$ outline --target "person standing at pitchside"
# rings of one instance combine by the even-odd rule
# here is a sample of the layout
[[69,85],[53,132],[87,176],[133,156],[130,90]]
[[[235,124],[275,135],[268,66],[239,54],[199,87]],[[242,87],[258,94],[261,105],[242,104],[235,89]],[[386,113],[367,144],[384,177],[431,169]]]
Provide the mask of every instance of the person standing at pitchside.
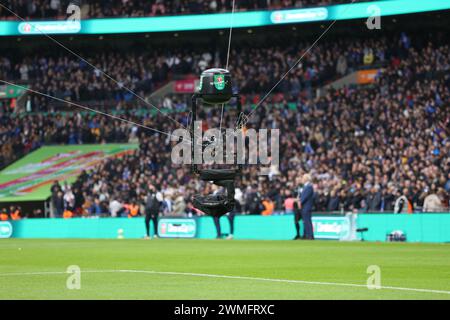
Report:
[[146,234],[144,239],[151,239],[150,232],[150,221],[154,222],[153,223],[154,233],[154,238],[158,237],[157,227],[159,214],[162,200],[162,195],[157,190],[157,189],[154,185],[150,184],[149,187],[149,194],[148,192],[145,208],[145,222]]
[[312,178],[310,174],[305,174],[302,178],[302,182],[303,186],[300,191],[299,196],[299,202],[300,206],[301,218],[303,222],[304,229],[304,233],[303,238],[309,240],[313,240],[314,238],[313,232],[312,217],[312,211],[314,203],[314,190],[312,182]]

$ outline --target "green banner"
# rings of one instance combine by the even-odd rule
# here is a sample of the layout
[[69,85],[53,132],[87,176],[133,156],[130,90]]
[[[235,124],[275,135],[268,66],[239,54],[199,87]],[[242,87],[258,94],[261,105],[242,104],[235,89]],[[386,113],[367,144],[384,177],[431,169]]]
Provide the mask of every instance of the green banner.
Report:
[[[83,20],[79,23],[62,20],[58,21],[29,21],[25,22],[15,21],[0,21],[0,36],[52,34],[102,34],[182,31],[216,29],[226,29],[230,27],[231,13],[222,13],[218,14],[205,14],[134,18],[108,18]],[[450,9],[450,1],[446,0],[382,0],[313,8],[287,10],[238,12],[233,15],[233,28],[258,27],[284,23],[302,23],[316,21],[328,21],[366,18],[373,15],[373,8],[379,9],[380,16],[387,16]]]
[[[0,99],[8,99],[20,97],[25,90],[26,89],[22,88],[16,86],[6,85],[2,85],[4,86],[0,86]],[[24,87],[28,88],[28,85],[24,85]]]
[[43,147],[35,151],[9,166],[0,172],[0,202],[29,201],[38,201],[47,199],[50,195],[50,187],[54,180],[73,182],[82,170],[88,170],[109,157],[119,157],[133,152],[138,146],[135,144],[106,144],[104,145],[80,145],[58,146],[49,146]]

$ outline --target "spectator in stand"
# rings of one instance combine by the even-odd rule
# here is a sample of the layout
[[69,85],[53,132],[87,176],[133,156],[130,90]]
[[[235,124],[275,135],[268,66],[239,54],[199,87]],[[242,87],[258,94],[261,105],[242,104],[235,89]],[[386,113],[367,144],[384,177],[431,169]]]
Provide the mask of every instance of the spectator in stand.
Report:
[[450,171],[447,176],[447,181],[445,185],[445,190],[449,195],[450,193]]
[[294,212],[294,204],[296,200],[295,198],[291,196],[291,194],[289,190],[286,190],[285,193],[284,207],[286,215],[287,214],[293,214]]
[[268,197],[266,197],[262,202],[264,209],[261,213],[261,215],[268,216],[268,215],[272,215],[274,212],[275,207],[275,203]]
[[186,202],[182,194],[181,193],[177,193],[174,201],[172,213],[175,216],[182,216],[186,215]]
[[413,208],[412,204],[408,198],[405,194],[407,194],[407,190],[404,190],[404,193],[396,200],[394,210],[395,213],[413,213]]
[[6,208],[3,208],[0,212],[0,221],[5,221],[9,220],[9,216],[8,212]]
[[16,206],[11,206],[10,209],[10,216],[11,220],[20,220],[22,217],[21,207],[20,206],[14,207]]
[[64,191],[64,198],[63,196],[64,201],[64,205],[65,209],[70,211],[73,212],[75,208],[75,197],[70,186],[66,186],[63,191]]
[[136,201],[134,201],[129,205],[127,206],[128,216],[128,218],[132,218],[137,217],[140,215],[139,206]]
[[[438,194],[434,193],[432,193],[425,197],[423,208],[423,212],[443,212],[444,209],[443,204],[443,199],[440,198]],[[443,196],[443,192],[439,192],[440,195]]]
[[110,203],[109,207],[109,211],[112,217],[121,217],[121,215],[124,210],[123,204],[117,198],[117,197],[113,197]]
[[45,216],[43,211],[41,210],[43,209],[34,209],[33,212],[32,218],[44,218]]

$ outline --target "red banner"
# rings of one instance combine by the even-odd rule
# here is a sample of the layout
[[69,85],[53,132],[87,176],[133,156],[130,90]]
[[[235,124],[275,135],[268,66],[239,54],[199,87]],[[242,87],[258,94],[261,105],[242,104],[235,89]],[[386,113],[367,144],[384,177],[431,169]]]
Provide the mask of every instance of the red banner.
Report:
[[184,80],[179,80],[175,81],[174,86],[174,92],[177,93],[194,93],[197,84],[197,80],[195,79],[188,79]]

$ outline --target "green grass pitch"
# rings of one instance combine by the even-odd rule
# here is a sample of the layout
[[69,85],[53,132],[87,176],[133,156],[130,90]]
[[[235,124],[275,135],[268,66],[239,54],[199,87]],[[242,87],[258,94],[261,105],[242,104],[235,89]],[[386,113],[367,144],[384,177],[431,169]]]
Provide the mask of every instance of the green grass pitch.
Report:
[[[0,299],[226,299],[450,299],[450,244],[367,243],[358,242],[348,243],[329,241],[307,241],[177,240],[168,239],[144,240],[57,240],[7,239],[0,241]],[[81,288],[77,290],[68,290],[65,283],[70,275],[65,273],[69,265],[78,265],[81,270]],[[382,288],[369,290],[366,286],[369,275],[366,268],[372,264],[380,267]]]

